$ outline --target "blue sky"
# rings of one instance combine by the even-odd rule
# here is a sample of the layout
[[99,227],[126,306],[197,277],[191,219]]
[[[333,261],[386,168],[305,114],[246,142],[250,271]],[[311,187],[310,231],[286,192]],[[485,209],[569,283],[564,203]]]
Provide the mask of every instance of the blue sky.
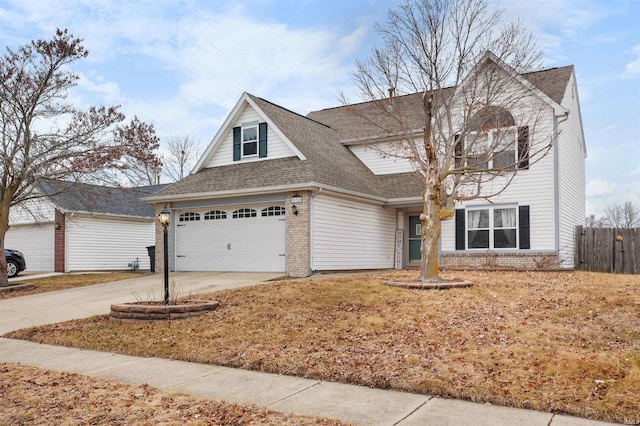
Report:
[[[374,45],[380,41],[372,26],[384,20],[388,9],[398,4],[398,0],[239,0],[235,1],[163,0],[124,1],[120,0],[0,0],[0,41],[2,45],[15,47],[36,38],[50,38],[56,28],[66,28],[83,40],[91,55],[73,68],[81,77],[70,99],[80,106],[100,104],[119,104],[128,116],[137,115],[143,120],[154,124],[162,141],[173,135],[190,135],[203,145],[208,144],[241,94],[246,91],[303,114],[313,110],[339,105],[338,96],[342,90],[351,100],[357,100],[352,75],[356,59],[365,59]],[[640,0],[497,0],[492,3],[504,8],[506,20],[521,18],[544,51],[544,67],[575,65],[587,147],[587,213],[598,213],[611,203],[629,200],[640,206],[640,27]]]

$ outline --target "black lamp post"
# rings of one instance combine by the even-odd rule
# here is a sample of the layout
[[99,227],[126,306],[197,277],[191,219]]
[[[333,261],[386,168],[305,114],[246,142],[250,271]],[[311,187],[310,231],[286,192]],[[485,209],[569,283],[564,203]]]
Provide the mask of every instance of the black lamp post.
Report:
[[165,207],[158,215],[158,219],[160,223],[163,227],[163,241],[164,249],[163,247],[164,275],[164,304],[167,305],[169,304],[169,286],[168,279],[169,273],[168,268],[169,270],[168,253],[168,226],[171,220],[171,214],[169,210]]

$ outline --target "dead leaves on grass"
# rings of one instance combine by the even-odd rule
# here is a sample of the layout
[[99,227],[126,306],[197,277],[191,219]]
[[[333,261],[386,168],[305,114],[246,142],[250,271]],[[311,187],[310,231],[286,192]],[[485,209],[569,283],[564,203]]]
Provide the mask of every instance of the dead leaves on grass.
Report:
[[13,425],[90,424],[127,425],[131,424],[146,425],[166,424],[177,425],[218,425],[241,424],[300,425],[340,425],[346,423],[325,419],[295,416],[250,406],[244,406],[195,398],[180,394],[166,395],[147,385],[125,385],[112,381],[92,378],[85,376],[4,363],[0,367],[0,402],[3,408],[0,412],[0,424]]
[[339,278],[274,283],[256,287],[215,293],[216,300],[222,301],[222,308],[205,316],[173,323],[116,325],[102,318],[71,323],[61,332],[46,326],[30,333],[30,339],[145,356],[158,356],[393,389],[565,413],[606,420],[621,421],[640,412],[640,277],[589,273],[555,273],[465,272],[463,278],[474,281],[475,287],[442,291],[405,290],[381,285],[384,280],[413,279],[414,272],[398,272]]

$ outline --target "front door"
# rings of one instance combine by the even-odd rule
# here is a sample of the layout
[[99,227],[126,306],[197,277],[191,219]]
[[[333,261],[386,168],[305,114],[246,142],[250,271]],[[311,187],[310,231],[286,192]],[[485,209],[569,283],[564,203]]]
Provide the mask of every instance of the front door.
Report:
[[420,262],[421,258],[421,222],[419,216],[409,216],[408,242],[409,246],[409,263],[415,263]]

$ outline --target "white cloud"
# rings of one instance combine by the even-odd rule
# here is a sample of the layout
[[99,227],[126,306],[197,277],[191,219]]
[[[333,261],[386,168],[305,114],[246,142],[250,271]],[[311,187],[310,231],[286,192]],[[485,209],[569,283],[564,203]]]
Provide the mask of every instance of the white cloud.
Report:
[[[154,123],[160,135],[180,133],[194,135],[207,144],[230,109],[245,90],[301,113],[335,104],[341,85],[351,84],[352,58],[366,34],[365,25],[342,30],[328,26],[320,28],[295,28],[277,22],[277,15],[269,19],[262,19],[234,2],[188,2],[169,0],[132,2],[123,0],[79,0],[74,2],[22,0],[5,7],[0,6],[0,24],[17,16],[24,16],[29,28],[21,44],[35,37],[49,38],[57,27],[65,28],[82,39],[91,55],[76,68],[80,78],[72,96],[80,105],[99,104],[120,104],[127,115],[137,114],[141,119]],[[19,32],[15,24],[12,33]]]
[[636,57],[635,59],[628,63],[625,68],[625,77],[630,78],[640,75],[640,44],[633,47],[632,52]]
[[600,178],[598,178],[589,181],[586,188],[586,193],[588,197],[604,197],[609,196],[615,194],[616,188],[616,184],[605,180]]

